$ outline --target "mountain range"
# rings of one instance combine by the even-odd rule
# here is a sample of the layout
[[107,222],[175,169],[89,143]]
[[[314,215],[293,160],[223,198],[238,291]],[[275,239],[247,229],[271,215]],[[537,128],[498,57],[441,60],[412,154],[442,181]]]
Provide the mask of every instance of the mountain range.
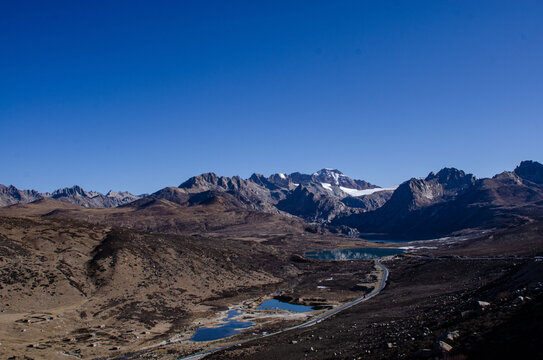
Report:
[[[288,175],[280,173],[266,177],[255,173],[247,180],[238,176],[230,177],[220,177],[213,173],[206,173],[192,177],[177,187],[167,187],[149,195],[134,195],[128,192],[119,192],[109,191],[106,195],[92,191],[86,191],[78,186],[56,190],[52,193],[40,193],[34,190],[20,190],[13,186],[0,185],[0,206],[7,206],[20,203],[28,203],[42,199],[51,199],[91,208],[111,208],[135,202],[133,205],[141,206],[157,199],[164,199],[180,205],[189,206],[214,201],[220,196],[222,202],[228,203],[232,206],[269,213],[291,213],[311,222],[327,222],[338,214],[346,212],[350,209],[363,210],[372,210],[382,205],[390,197],[393,189],[384,189],[362,180],[355,180],[343,174],[338,170],[323,169],[311,175],[298,173]],[[301,197],[305,198],[300,204]]]
[[472,175],[456,169],[446,168],[436,174],[431,173],[424,179],[411,179],[401,184],[396,190],[388,202],[375,211],[343,216],[335,220],[333,224],[356,228],[359,232],[398,238],[427,238],[446,235],[465,229],[502,227],[516,225],[539,218],[543,215],[543,164],[531,161],[523,161],[513,172],[506,171],[491,178],[477,179]]
[[33,190],[20,190],[12,185],[8,186],[0,184],[0,206],[7,206],[22,203],[28,203],[42,199],[52,199],[91,208],[106,208],[120,206],[135,201],[143,196],[134,195],[128,192],[116,192],[111,190],[105,195],[101,193],[93,191],[86,191],[81,187],[76,185],[70,188],[59,189],[51,193],[43,193]]
[[[490,178],[481,179],[454,168],[445,168],[424,178],[411,178],[395,188],[385,189],[362,180],[353,179],[334,169],[323,169],[312,174],[291,173],[287,174],[279,173],[266,177],[257,173],[245,180],[238,176],[222,178],[211,172],[192,177],[176,187],[167,187],[149,195],[136,196],[126,192],[117,193],[110,191],[105,195],[95,192],[88,192],[77,186],[43,194],[32,190],[19,190],[12,186],[0,186],[0,204],[5,206],[36,201],[45,209],[43,215],[69,217],[88,220],[104,224],[134,227],[141,230],[178,233],[203,232],[223,232],[243,228],[257,232],[261,227],[283,226],[314,231],[329,231],[368,237],[403,239],[425,239],[480,229],[509,226],[527,222],[543,216],[543,165],[534,161],[524,161],[512,171],[507,171]],[[87,212],[78,207],[57,209],[51,202],[44,205],[43,199],[60,201],[89,208]]]

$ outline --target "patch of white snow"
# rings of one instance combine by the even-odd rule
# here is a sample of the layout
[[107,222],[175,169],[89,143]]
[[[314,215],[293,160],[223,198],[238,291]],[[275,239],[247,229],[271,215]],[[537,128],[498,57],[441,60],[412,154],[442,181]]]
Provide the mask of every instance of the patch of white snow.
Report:
[[333,191],[332,188],[331,184],[327,183],[321,183],[322,186],[326,189],[330,191]]
[[355,197],[369,195],[377,192],[384,191],[392,191],[396,189],[396,187],[392,188],[377,188],[361,190],[354,189],[343,187],[340,186],[340,189],[344,192],[351,196]]

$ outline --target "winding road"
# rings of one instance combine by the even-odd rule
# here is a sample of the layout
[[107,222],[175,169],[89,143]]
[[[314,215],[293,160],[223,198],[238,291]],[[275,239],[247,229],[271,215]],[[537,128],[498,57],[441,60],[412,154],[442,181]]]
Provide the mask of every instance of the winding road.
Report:
[[376,266],[380,268],[383,272],[379,286],[367,295],[360,297],[329,312],[323,314],[314,319],[298,325],[275,332],[264,335],[258,338],[254,338],[241,341],[217,348],[197,353],[187,356],[179,358],[176,360],[200,359],[208,355],[237,346],[258,339],[272,336],[296,329],[304,328],[312,326],[345,310],[374,297],[380,293],[384,288],[388,279],[389,271],[387,267],[381,263],[379,259],[374,260]]

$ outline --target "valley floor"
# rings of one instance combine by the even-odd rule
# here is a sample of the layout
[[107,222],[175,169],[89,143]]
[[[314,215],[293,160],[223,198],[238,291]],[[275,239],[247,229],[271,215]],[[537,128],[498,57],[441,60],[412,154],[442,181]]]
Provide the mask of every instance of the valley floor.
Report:
[[[541,224],[530,224],[521,228],[510,229],[461,243],[448,245],[448,249],[441,248],[412,255],[400,256],[383,262],[391,271],[386,287],[377,297],[348,309],[311,327],[298,329],[251,341],[208,355],[206,359],[404,359],[431,358],[480,359],[543,358],[540,342],[543,336],[543,264],[540,255],[543,244]],[[138,355],[134,358],[169,358],[166,351]],[[488,253],[488,241],[493,241],[494,245]],[[517,241],[516,246],[511,246],[512,239]]]

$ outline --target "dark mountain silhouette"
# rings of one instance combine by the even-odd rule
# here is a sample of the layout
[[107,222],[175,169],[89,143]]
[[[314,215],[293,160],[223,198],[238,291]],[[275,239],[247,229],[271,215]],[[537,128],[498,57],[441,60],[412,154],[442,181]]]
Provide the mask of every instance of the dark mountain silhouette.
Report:
[[516,175],[517,175],[523,179],[533,182],[537,184],[543,184],[543,165],[537,162],[533,161],[523,161],[516,168],[514,171]]
[[[443,236],[463,230],[510,226],[525,222],[532,218],[540,218],[543,214],[543,187],[535,182],[525,180],[515,172],[505,172],[490,179],[476,179],[471,175],[455,169],[446,168],[435,174],[431,173],[424,179],[412,179],[400,185],[386,204],[374,211],[338,217],[331,224],[355,228],[363,234],[377,234],[381,237],[404,239],[421,239]],[[537,170],[541,163],[522,164],[519,172],[532,179],[537,179]],[[530,165],[528,171],[525,165]]]

